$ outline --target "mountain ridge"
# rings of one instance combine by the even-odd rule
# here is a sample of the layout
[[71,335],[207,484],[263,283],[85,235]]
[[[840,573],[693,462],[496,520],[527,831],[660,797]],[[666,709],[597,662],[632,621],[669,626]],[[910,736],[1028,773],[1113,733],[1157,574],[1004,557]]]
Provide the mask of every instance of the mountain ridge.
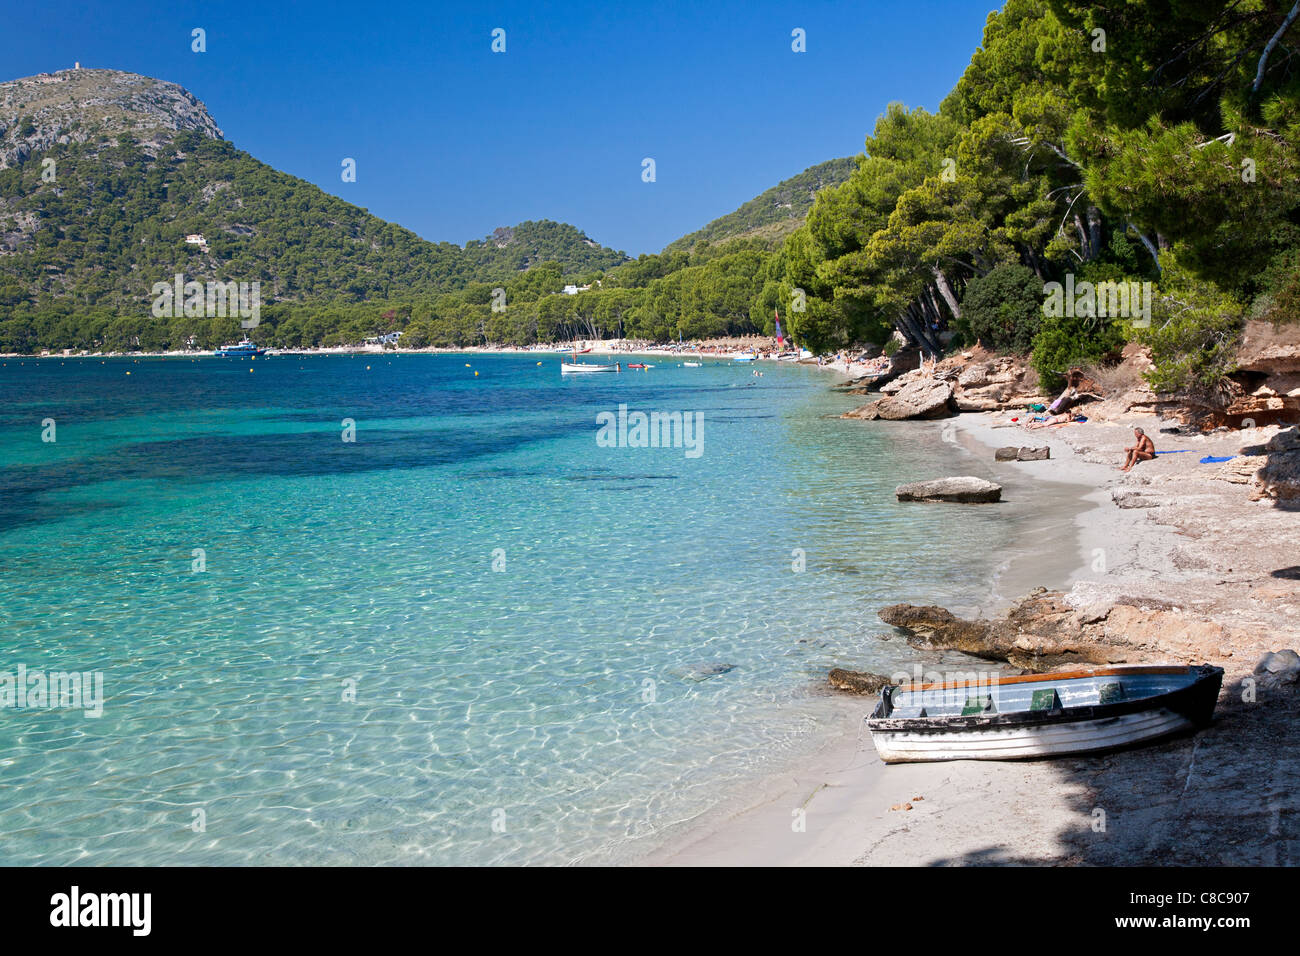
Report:
[[[572,225],[543,220],[516,224],[464,245],[431,241],[260,161],[230,143],[200,100],[180,85],[120,71],[76,69],[0,83],[0,287],[0,306],[69,297],[83,305],[138,311],[150,284],[180,273],[199,281],[260,281],[267,301],[350,301],[445,292],[473,282],[500,282],[543,263],[556,263],[564,274],[578,276],[611,268],[629,257],[603,246]],[[185,236],[203,236],[202,244],[186,242]]]

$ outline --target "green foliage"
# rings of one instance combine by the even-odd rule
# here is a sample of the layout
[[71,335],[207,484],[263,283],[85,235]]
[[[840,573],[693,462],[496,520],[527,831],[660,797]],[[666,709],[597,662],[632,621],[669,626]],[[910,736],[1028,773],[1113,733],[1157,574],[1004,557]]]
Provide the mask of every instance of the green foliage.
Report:
[[1085,316],[1067,317],[1043,317],[1038,334],[1033,338],[1031,362],[1047,392],[1056,392],[1064,387],[1064,377],[1071,367],[1102,364],[1117,359],[1126,341],[1126,327],[1118,322]]
[[987,275],[970,280],[961,304],[962,316],[957,325],[969,343],[978,341],[991,350],[1025,353],[1030,349],[1043,319],[1043,282],[1027,267],[1011,264],[997,266]]
[[[12,254],[0,255],[0,305],[6,309],[5,347],[16,349],[137,349],[211,347],[240,334],[239,326],[215,328],[207,320],[154,320],[152,286],[182,273],[188,281],[259,281],[263,324],[253,337],[270,345],[307,346],[332,341],[354,344],[406,319],[382,319],[398,303],[419,302],[435,341],[455,345],[484,340],[492,287],[506,287],[510,303],[528,303],[561,290],[566,276],[604,272],[626,260],[623,254],[597,245],[570,225],[529,221],[462,248],[446,243],[432,243],[261,163],[227,143],[192,133],[174,133],[161,149],[142,147],[123,134],[117,140],[56,147],[47,154],[57,162],[57,182],[42,181],[39,157],[0,172],[0,231],[34,220],[35,228]],[[532,341],[536,313],[524,307],[496,329],[514,341]],[[206,236],[207,251],[182,241],[191,232]],[[124,320],[104,324],[102,313]]]
[[1171,263],[1164,286],[1153,304],[1151,327],[1138,332],[1138,340],[1150,347],[1153,367],[1146,376],[1154,391],[1214,400],[1223,395],[1224,379],[1236,370],[1235,360],[1244,324],[1244,309],[1241,303],[1212,284],[1188,274],[1177,263]]

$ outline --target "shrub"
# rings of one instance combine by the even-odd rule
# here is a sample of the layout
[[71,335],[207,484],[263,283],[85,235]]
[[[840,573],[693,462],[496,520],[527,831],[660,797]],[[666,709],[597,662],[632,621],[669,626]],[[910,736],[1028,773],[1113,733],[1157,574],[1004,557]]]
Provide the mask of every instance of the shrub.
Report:
[[1120,323],[1084,316],[1044,318],[1039,331],[1032,343],[1032,365],[1048,393],[1054,393],[1064,388],[1066,373],[1071,367],[1100,364],[1122,350],[1126,340],[1124,327]]
[[1043,284],[1029,268],[1014,264],[1005,264],[996,267],[984,276],[973,279],[968,283],[961,306],[962,316],[955,325],[963,340],[972,343],[977,340],[990,350],[1023,353],[1029,350],[1043,322]]
[[1213,399],[1221,395],[1225,379],[1236,370],[1235,361],[1244,324],[1243,310],[1239,304],[1205,285],[1198,289],[1182,289],[1158,296],[1153,306],[1152,327],[1140,332],[1139,340],[1150,347],[1153,366],[1147,373],[1147,381],[1156,392],[1186,395],[1192,397]]

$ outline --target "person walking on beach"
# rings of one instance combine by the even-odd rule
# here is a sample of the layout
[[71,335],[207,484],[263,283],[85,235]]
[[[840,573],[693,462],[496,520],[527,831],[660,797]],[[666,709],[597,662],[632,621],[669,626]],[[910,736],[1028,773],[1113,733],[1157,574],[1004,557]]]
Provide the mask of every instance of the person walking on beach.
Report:
[[1126,472],[1130,470],[1137,462],[1151,460],[1155,457],[1155,451],[1153,443],[1149,437],[1145,435],[1143,428],[1134,428],[1135,440],[1135,445],[1124,449],[1126,456],[1125,464],[1119,470]]

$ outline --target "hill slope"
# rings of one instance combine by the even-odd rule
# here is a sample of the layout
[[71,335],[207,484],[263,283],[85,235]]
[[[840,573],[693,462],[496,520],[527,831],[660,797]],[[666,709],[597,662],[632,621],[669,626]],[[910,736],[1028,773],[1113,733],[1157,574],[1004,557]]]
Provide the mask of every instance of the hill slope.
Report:
[[[559,262],[565,272],[577,274],[618,265],[627,256],[599,245],[571,225],[527,222],[465,247],[427,241],[301,180],[273,169],[226,142],[202,103],[177,85],[105,69],[52,73],[0,85],[0,306],[32,306],[52,298],[134,314],[147,309],[153,284],[181,273],[197,281],[260,281],[263,301],[350,301],[446,291],[474,281],[499,282],[544,261]],[[185,243],[190,233],[204,236],[203,246]]]
[[767,190],[730,213],[712,221],[701,229],[682,237],[666,246],[663,252],[686,251],[702,239],[714,243],[734,238],[766,238],[774,245],[801,225],[812,205],[814,195],[819,189],[846,181],[855,166],[855,158],[847,157],[835,159],[813,166]]

